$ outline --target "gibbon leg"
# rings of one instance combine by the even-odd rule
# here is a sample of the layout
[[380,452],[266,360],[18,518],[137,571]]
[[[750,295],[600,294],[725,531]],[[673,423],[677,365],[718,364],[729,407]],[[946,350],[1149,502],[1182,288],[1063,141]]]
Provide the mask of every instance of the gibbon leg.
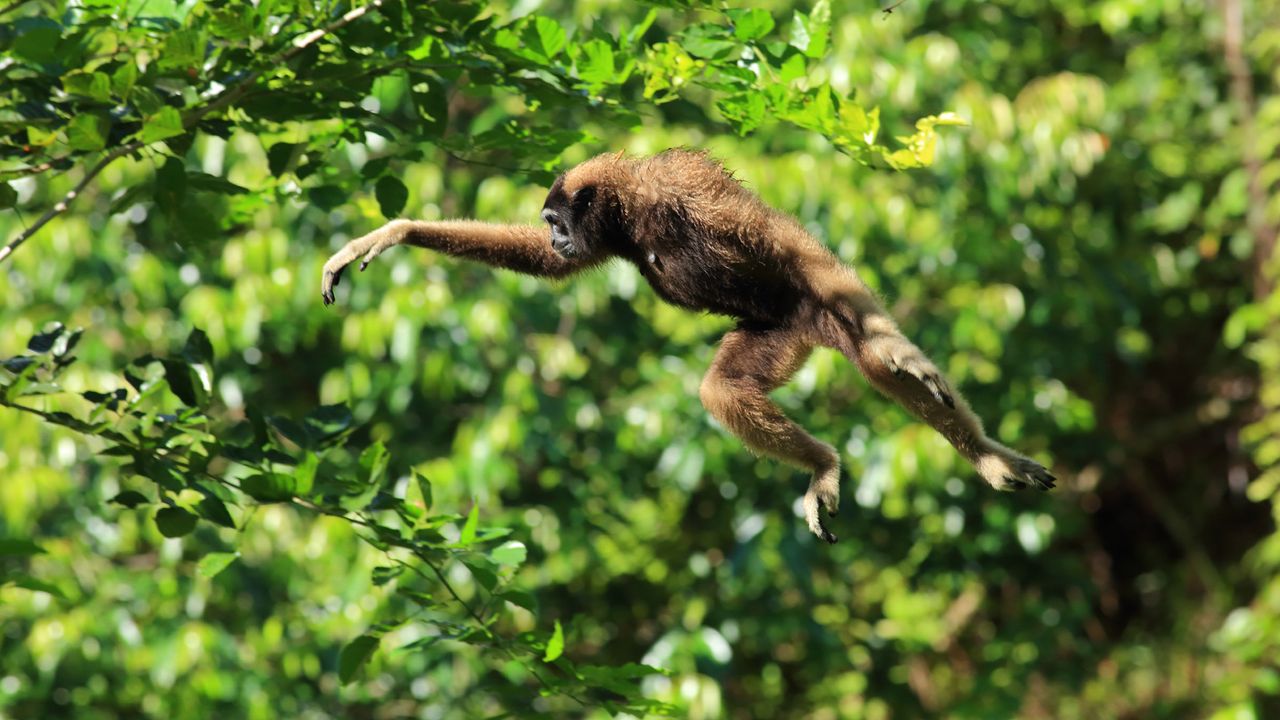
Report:
[[1056,478],[1040,464],[987,437],[982,424],[961,394],[952,388],[936,365],[916,346],[901,333],[896,324],[865,289],[856,289],[832,312],[821,342],[840,351],[852,360],[873,386],[942,434],[993,488],[1000,490],[1021,490],[1032,486],[1046,491],[1054,486]]
[[839,457],[833,447],[814,438],[787,417],[768,397],[768,393],[784,384],[801,366],[812,350],[812,345],[802,333],[786,328],[757,330],[740,328],[726,335],[700,387],[700,399],[710,414],[754,451],[812,472],[812,479],[803,500],[806,522],[813,533],[831,544],[838,538],[825,528],[820,517],[820,505],[835,516],[839,502]]

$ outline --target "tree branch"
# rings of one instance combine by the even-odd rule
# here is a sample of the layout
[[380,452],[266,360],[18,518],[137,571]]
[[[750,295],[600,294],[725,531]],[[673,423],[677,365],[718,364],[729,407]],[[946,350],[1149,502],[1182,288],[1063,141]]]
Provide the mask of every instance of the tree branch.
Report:
[[1278,229],[1267,217],[1268,192],[1262,178],[1262,160],[1259,156],[1254,131],[1254,110],[1253,76],[1243,49],[1244,41],[1244,10],[1240,0],[1224,0],[1221,5],[1224,23],[1224,59],[1231,79],[1230,92],[1239,113],[1239,138],[1242,154],[1242,161],[1247,177],[1247,191],[1249,199],[1246,221],[1254,242],[1252,265],[1254,298],[1260,301],[1270,294],[1272,284],[1267,272],[1267,266],[1275,254]]
[[1,8],[0,9],[0,15],[4,15],[25,5],[33,0],[16,0]]
[[[185,128],[189,130],[205,117],[230,105],[247,94],[264,72],[280,67],[322,38],[353,22],[373,10],[380,8],[385,0],[372,0],[369,4],[350,10],[328,26],[311,31],[292,40],[291,46],[272,57],[259,69],[252,72],[235,85],[216,96],[207,104],[188,113],[183,122]],[[0,249],[0,265],[4,262],[14,251],[54,218],[66,212],[74,201],[94,178],[117,159],[145,147],[147,143],[134,141],[111,151],[89,170],[79,183],[34,223]],[[19,2],[10,5],[7,9],[12,9],[23,3]]]
[[84,189],[100,172],[117,159],[142,147],[142,143],[134,142],[116,149],[106,155],[88,171],[82,180],[57,203],[47,211],[29,227],[0,249],[0,263],[10,256],[15,250],[54,218],[65,212]]

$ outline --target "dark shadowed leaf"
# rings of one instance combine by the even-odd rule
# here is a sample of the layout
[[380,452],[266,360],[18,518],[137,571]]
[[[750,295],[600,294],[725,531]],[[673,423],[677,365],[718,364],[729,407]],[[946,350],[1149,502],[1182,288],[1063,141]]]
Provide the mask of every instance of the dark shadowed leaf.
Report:
[[294,157],[295,151],[298,146],[292,143],[278,143],[271,146],[267,153],[268,159],[268,165],[272,175],[278,177],[285,172]]
[[30,540],[15,538],[0,538],[0,556],[27,556],[44,553],[44,549]]
[[126,490],[121,492],[109,500],[110,503],[121,505],[128,508],[132,508],[151,502],[146,496],[139,492],[131,490]]
[[342,683],[348,683],[352,681],[359,670],[372,654],[379,644],[379,638],[369,635],[361,635],[350,642],[341,650],[339,658],[339,676]]
[[308,190],[308,196],[312,202],[321,209],[326,210],[332,209],[344,203],[348,200],[348,194],[342,188],[332,185],[322,185]]
[[27,346],[29,351],[39,354],[47,353],[53,346],[55,342],[63,333],[65,329],[62,323],[54,323],[50,330],[34,335],[30,339]]
[[161,361],[170,388],[177,397],[188,407],[203,407],[207,400],[207,394],[201,380],[191,366],[182,361],[165,359]]
[[182,537],[193,531],[197,523],[197,517],[181,508],[173,507],[164,507],[157,512],[155,518],[156,526],[163,535],[170,538]]
[[281,502],[289,500],[293,495],[294,484],[289,476],[279,473],[260,473],[243,479],[240,484],[241,490],[255,499],[264,502]]
[[375,194],[380,206],[383,216],[389,219],[397,217],[405,207],[408,197],[408,191],[402,181],[393,176],[383,175],[377,182],[375,188]]

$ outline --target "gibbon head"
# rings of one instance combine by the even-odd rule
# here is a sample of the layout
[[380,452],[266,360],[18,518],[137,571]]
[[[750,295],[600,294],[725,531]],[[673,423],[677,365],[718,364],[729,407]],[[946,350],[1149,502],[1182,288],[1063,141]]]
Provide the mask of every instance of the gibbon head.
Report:
[[576,260],[602,258],[616,248],[620,235],[621,223],[617,200],[609,182],[589,161],[557,178],[547,196],[541,216],[551,229],[551,244],[554,251],[564,258]]

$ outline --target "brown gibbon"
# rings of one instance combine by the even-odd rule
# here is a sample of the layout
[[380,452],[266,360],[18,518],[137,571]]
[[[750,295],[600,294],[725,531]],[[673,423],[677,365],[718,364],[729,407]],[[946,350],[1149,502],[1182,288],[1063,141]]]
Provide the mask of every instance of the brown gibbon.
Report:
[[560,175],[551,188],[540,216],[547,226],[501,225],[465,220],[435,222],[396,220],[345,245],[323,268],[322,296],[329,305],[344,268],[359,259],[361,271],[386,248],[406,243],[536,276],[562,278],[617,257],[634,264],[660,297],[679,307],[734,317],[738,326],[726,335],[699,389],[702,402],[711,415],[755,452],[775,458],[813,473],[802,503],[809,530],[830,543],[838,539],[825,527],[820,508],[835,516],[839,501],[839,455],[832,446],[815,438],[790,419],[771,401],[768,394],[788,381],[817,345],[834,348],[853,362],[873,386],[942,434],[991,486],[999,490],[1054,487],[1055,477],[1038,463],[990,439],[967,403],[919,348],[907,339],[852,268],[842,263],[792,217],[766,205],[703,152],[672,150],[642,160],[613,153],[596,157]]

